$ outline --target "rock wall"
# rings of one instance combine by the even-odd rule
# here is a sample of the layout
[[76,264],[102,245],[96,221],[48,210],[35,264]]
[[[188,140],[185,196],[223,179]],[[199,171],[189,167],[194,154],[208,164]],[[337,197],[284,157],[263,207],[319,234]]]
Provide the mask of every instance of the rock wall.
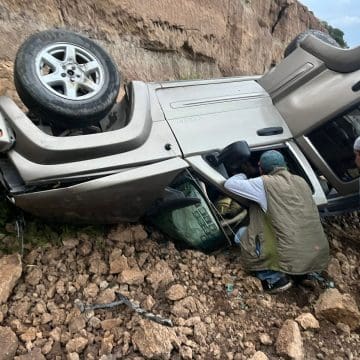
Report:
[[34,0],[27,2],[19,0],[0,0],[0,94],[14,95],[12,80],[12,65],[18,47],[27,36],[34,32],[55,27],[59,27],[81,32],[95,40],[107,49],[113,56],[118,64],[124,79],[158,80],[200,78],[262,73],[281,58],[285,47],[295,35],[307,28],[321,28],[320,23],[307,8],[295,0],[184,0],[180,1],[166,0],[86,0],[79,1],[61,0]]

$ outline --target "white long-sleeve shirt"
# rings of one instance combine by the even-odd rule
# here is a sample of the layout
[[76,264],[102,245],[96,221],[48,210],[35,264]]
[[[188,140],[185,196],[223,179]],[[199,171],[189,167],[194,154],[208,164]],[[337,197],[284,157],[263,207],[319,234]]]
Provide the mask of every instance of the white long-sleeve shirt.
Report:
[[265,190],[263,181],[262,177],[256,177],[248,180],[245,174],[238,174],[233,176],[226,181],[224,185],[226,189],[232,192],[237,195],[256,202],[260,205],[264,212],[268,211],[267,210],[267,202]]

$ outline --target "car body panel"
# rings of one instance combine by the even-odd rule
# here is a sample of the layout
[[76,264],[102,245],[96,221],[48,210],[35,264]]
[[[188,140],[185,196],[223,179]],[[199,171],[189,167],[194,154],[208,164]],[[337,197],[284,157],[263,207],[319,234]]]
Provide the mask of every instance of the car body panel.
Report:
[[[157,89],[157,94],[166,118],[176,137],[185,157],[192,155],[204,153],[222,148],[240,139],[246,139],[250,147],[256,145],[263,145],[286,140],[292,137],[289,129],[277,110],[273,105],[271,99],[265,90],[253,80],[237,78],[232,81],[202,84],[179,85],[172,87]],[[270,128],[281,128],[281,134],[266,136],[258,136],[257,131]]]
[[152,164],[125,170],[121,172],[67,187],[63,188],[14,195],[15,205],[38,216],[51,219],[65,221],[70,220],[79,222],[112,223],[123,221],[136,221],[139,217],[156,199],[160,197],[166,186],[173,180],[175,176],[188,167],[187,163],[178,157]]
[[360,101],[360,92],[351,88],[359,81],[360,75],[360,70],[350,73],[338,73],[327,68],[323,62],[306,52],[302,48],[298,48],[272,70],[257,81],[270,93],[276,107],[282,115],[294,137],[296,138],[305,134],[334,116],[341,113],[346,109],[352,106]]
[[[176,157],[181,157],[181,152],[173,135],[166,121],[153,122],[148,140],[141,146],[129,151],[108,156],[99,157],[92,159],[55,164],[41,164],[30,161],[16,151],[16,148],[9,151],[8,156],[26,184],[33,184],[59,180],[60,179],[71,179],[80,178],[95,173],[117,172],[121,169],[145,165],[144,164],[157,162]],[[170,144],[169,150],[165,145]]]
[[4,116],[0,111],[0,135],[1,133],[0,140],[0,152],[5,152],[10,149],[13,145],[15,141],[15,137],[13,132],[9,125],[6,121]]
[[17,140],[15,144],[15,151],[33,162],[41,164],[57,164],[97,158],[105,156],[127,152],[137,148],[143,144],[148,138],[150,134],[152,124],[150,112],[150,103],[147,85],[141,82],[133,82],[131,90],[132,92],[132,99],[130,119],[127,125],[121,129],[103,133],[64,137],[58,137],[49,135],[40,130],[36,125],[31,122],[12,100],[6,97],[0,97],[0,108],[3,115],[13,130]]
[[[339,196],[359,193],[359,182],[357,178],[350,181],[344,181],[324,158],[310,139],[312,132],[350,112],[356,106],[360,105],[360,92],[358,87],[360,75],[360,63],[358,55],[360,51],[360,47],[348,50],[340,49],[326,44],[312,36],[307,36],[293,52],[272,70],[257,81],[269,92],[274,104],[287,124],[295,140],[305,155],[320,175],[325,177]],[[348,129],[341,134],[341,128],[338,134],[347,139],[343,146],[347,145],[348,161],[351,156],[353,142],[360,133],[360,117],[357,126],[353,129],[353,133]],[[344,151],[340,138],[334,140],[338,145],[337,149],[329,149],[329,151]],[[352,172],[357,170],[354,163]]]
[[300,87],[311,78],[315,77],[320,72],[326,68],[324,63],[314,56],[298,48],[291,54],[282,60],[282,62],[265,74],[259,79],[257,81],[269,94],[275,103],[295,89]]
[[317,75],[317,77],[307,82],[274,104],[282,115],[292,132],[294,137],[296,138],[305,134],[324,123],[338,114],[360,102],[360,91],[356,92],[352,90],[353,85],[360,79],[360,70],[355,73],[343,74],[326,69],[326,70]]
[[308,36],[303,39],[299,45],[300,47],[309,53],[312,54],[324,62],[327,68],[340,73],[347,73],[354,72],[360,69],[360,48],[359,46],[349,49],[344,49],[339,47],[331,46],[314,36]]

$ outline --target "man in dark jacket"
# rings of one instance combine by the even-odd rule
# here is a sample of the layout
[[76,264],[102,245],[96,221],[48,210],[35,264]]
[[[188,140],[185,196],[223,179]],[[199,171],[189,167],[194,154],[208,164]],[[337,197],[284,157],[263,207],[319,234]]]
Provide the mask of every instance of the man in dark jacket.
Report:
[[289,275],[302,275],[314,272],[320,272],[327,266],[329,254],[329,246],[321,224],[319,215],[316,205],[313,200],[311,190],[303,178],[291,174],[287,169],[283,155],[279,151],[271,150],[262,154],[259,163],[260,172],[262,176],[248,180],[244,174],[235,175],[225,182],[225,188],[234,193],[248,199],[252,200],[249,210],[249,227],[241,229],[240,243],[242,260],[248,270],[254,273],[262,282],[264,290],[273,293],[286,290],[292,285]]

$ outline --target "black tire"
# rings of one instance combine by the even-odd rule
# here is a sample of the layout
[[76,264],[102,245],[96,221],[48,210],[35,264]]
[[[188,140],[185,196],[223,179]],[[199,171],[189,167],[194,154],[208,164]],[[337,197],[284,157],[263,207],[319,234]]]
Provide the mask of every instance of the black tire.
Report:
[[[120,87],[120,77],[115,63],[109,55],[97,44],[84,36],[68,31],[56,29],[37,33],[29,37],[21,46],[17,52],[14,69],[14,80],[17,91],[21,99],[28,108],[45,122],[60,128],[80,128],[95,124],[107,114],[115,103]],[[55,75],[52,84],[46,75]],[[49,66],[45,61],[49,51]],[[95,67],[91,68],[90,60]],[[45,68],[49,73],[43,73]],[[54,50],[57,46],[61,50]],[[72,74],[70,69],[75,69]],[[62,83],[60,77],[64,78]],[[51,64],[55,64],[52,68]]]
[[310,29],[297,35],[286,48],[284,52],[284,57],[286,57],[292,53],[299,45],[302,40],[308,35],[310,34],[327,43],[334,46],[339,47],[341,46],[330,36],[330,35],[319,30]]

